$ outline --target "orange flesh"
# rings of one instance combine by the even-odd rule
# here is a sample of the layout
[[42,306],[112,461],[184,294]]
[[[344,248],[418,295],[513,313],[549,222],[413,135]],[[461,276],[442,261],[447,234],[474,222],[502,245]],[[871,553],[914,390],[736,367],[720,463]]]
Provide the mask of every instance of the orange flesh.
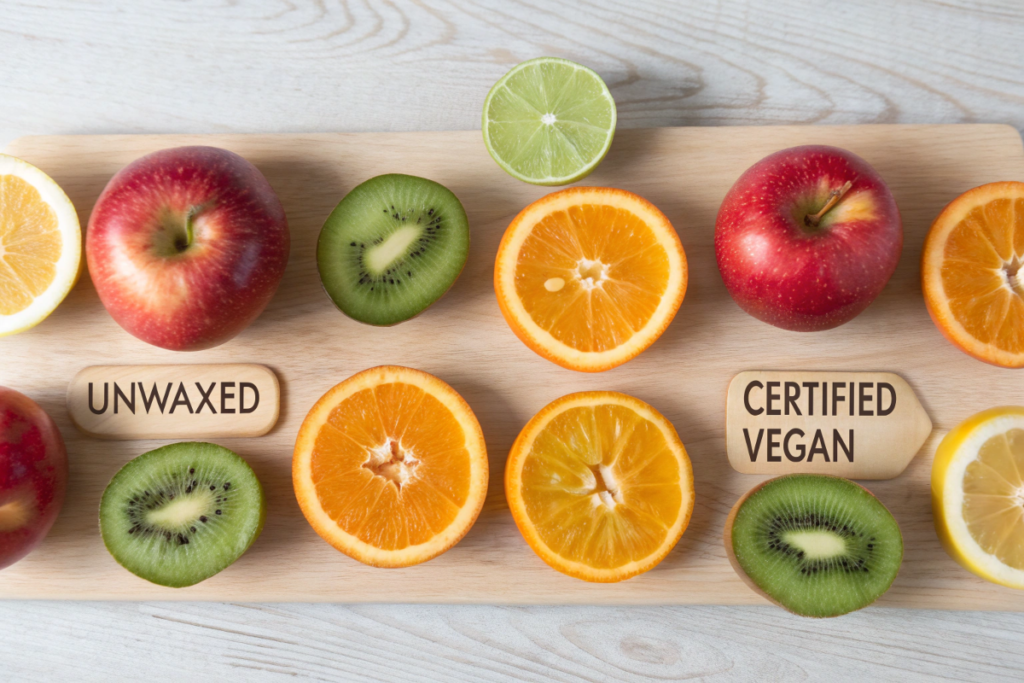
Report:
[[[566,573],[591,580],[621,580],[653,566],[674,545],[692,508],[692,476],[688,467],[684,469],[659,427],[627,406],[611,403],[568,407],[552,419],[535,438],[529,452],[523,455],[519,483],[509,494],[520,496],[527,519],[516,519],[533,549],[545,559]],[[558,565],[562,559],[598,571],[597,575]],[[648,566],[617,575],[618,568],[647,561]],[[540,546],[531,540],[534,533],[544,545]]]
[[425,543],[450,525],[470,496],[470,457],[462,427],[445,405],[418,387],[398,381],[358,391],[335,406],[317,436],[311,457],[312,479],[322,508],[342,530],[373,546],[387,551]]
[[[515,268],[515,292],[532,320],[559,341],[574,349],[585,352],[607,351],[623,344],[650,321],[667,289],[670,266],[667,255],[650,226],[629,210],[607,205],[583,204],[549,214],[536,223],[522,245]],[[561,280],[563,284],[554,291],[548,283]]]
[[941,270],[942,281],[953,314],[971,336],[982,342],[1015,353],[1024,352],[1024,289],[1019,278],[1024,276],[1024,272],[1018,272],[1024,252],[1024,200],[997,199],[973,209],[951,232],[947,240],[944,253],[945,261]]
[[962,509],[965,522],[972,537],[983,549],[1011,567],[1024,570],[1024,430],[1012,429],[989,439],[983,444],[976,459],[967,466],[963,481],[964,499]]
[[35,298],[46,291],[56,276],[56,265],[62,253],[62,241],[56,213],[42,198],[37,189],[21,178],[11,175],[0,175],[0,315],[12,315],[27,308]]

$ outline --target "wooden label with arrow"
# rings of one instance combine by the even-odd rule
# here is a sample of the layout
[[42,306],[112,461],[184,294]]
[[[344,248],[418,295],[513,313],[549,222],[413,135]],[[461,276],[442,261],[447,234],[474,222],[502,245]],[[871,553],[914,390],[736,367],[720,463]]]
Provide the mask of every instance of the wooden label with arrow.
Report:
[[750,371],[737,374],[730,383],[727,396],[726,445],[730,465],[740,473],[778,475],[799,472],[829,474],[855,479],[888,479],[899,475],[919,451],[932,430],[932,423],[910,386],[896,374],[879,372]]
[[207,365],[90,366],[79,372],[68,387],[67,406],[72,420],[79,429],[92,436],[109,439],[143,439],[147,438],[188,439],[223,437],[249,437],[264,435],[275,425],[279,414],[279,383],[274,373],[266,366],[251,364],[211,364]]

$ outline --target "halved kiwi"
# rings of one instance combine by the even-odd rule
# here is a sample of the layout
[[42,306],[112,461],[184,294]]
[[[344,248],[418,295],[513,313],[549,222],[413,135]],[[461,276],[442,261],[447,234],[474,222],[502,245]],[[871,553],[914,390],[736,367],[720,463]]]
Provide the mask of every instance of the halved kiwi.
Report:
[[902,534],[893,516],[870,492],[852,481],[827,475],[793,474],[768,480],[747,493],[733,507],[725,525],[725,548],[734,570],[756,591],[773,602],[798,615],[814,617],[838,616],[867,606],[888,590],[899,571],[903,554]]
[[246,551],[261,532],[265,517],[265,504],[263,490],[255,474],[246,462],[234,452],[211,443],[187,442],[168,445],[145,453],[130,461],[116,473],[104,492],[100,507],[100,531],[106,547],[116,561],[133,573],[156,584],[173,587],[193,585],[225,569]]
[[348,316],[365,323],[384,326],[400,323],[422,312],[444,294],[459,276],[467,259],[469,244],[469,225],[463,206],[451,191],[434,181],[409,175],[389,174],[371,178],[351,190],[335,208],[322,228],[317,245],[317,264],[322,284],[335,305]]

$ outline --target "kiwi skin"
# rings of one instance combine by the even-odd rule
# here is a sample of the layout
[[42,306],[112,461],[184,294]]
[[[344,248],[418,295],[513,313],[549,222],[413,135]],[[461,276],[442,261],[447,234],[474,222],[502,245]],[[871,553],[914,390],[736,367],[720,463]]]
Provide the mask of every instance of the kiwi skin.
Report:
[[[350,318],[357,322],[375,327],[381,327],[383,328],[392,327],[408,321],[420,316],[434,304],[431,304],[410,317],[387,324],[379,323],[370,323],[353,318]],[[465,267],[465,260],[462,266],[450,285],[437,298],[434,303],[442,298],[455,284],[461,275]],[[339,311],[348,315],[333,299],[322,278],[319,278],[321,288]]]
[[[727,557],[735,573],[756,593],[770,602],[798,616],[823,619],[841,615],[834,615],[830,617],[800,614],[790,609],[785,605],[777,601],[765,592],[746,574],[735,555],[732,539],[732,530],[735,519],[739,511],[747,499],[768,484],[779,479],[794,475],[783,475],[762,482],[745,493],[734,505],[730,511],[725,523],[723,538]],[[864,487],[851,480],[844,480],[859,487],[877,500],[877,497]],[[820,474],[815,476],[843,479],[844,478],[831,475]],[[901,539],[902,541],[902,533],[900,529]],[[885,507],[880,501],[881,506]]]

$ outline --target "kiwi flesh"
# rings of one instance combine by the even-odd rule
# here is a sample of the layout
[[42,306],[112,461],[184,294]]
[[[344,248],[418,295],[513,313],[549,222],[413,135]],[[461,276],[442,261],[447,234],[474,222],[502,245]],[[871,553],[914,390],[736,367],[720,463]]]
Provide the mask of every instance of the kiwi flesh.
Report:
[[886,507],[866,489],[851,481],[827,475],[793,474],[769,480],[751,490],[736,503],[727,520],[725,528],[725,548],[734,570],[758,593],[795,614],[812,617],[838,616],[867,606],[888,590],[898,573],[903,558],[903,540],[898,524]]
[[454,284],[466,262],[469,246],[469,224],[463,205],[450,190],[432,180],[401,174],[388,174],[371,178],[351,190],[334,209],[322,228],[317,245],[317,265],[324,289],[338,308],[351,318],[369,324],[383,326],[394,325],[416,316],[436,301]]
[[246,462],[232,451],[211,443],[185,442],[167,445],[145,453],[130,461],[115,474],[103,494],[100,507],[100,531],[106,547],[117,562],[139,577],[163,586],[180,587],[193,585],[214,575],[229,566],[248,549],[261,532],[265,518],[265,498],[259,480]]

